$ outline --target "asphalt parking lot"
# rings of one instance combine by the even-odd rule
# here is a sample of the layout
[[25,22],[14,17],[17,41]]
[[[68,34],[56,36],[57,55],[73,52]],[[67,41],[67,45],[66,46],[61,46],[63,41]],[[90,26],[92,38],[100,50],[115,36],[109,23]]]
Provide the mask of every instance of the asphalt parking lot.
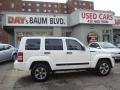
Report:
[[120,63],[116,63],[115,67],[113,68],[111,74],[105,77],[100,77],[89,72],[83,71],[78,72],[74,72],[66,73],[56,74],[50,77],[51,78],[47,81],[42,83],[38,82],[35,82],[31,79],[30,74],[22,71],[17,71],[13,69],[13,62],[5,62],[0,64],[0,90],[120,90]]

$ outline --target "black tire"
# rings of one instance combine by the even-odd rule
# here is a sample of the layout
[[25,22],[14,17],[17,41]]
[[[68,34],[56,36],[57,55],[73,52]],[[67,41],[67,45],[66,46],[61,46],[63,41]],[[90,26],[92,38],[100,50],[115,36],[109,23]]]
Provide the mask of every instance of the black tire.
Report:
[[102,60],[98,62],[95,70],[96,70],[96,73],[100,76],[105,76],[109,74],[111,70],[111,65],[109,61],[105,60]]
[[13,54],[12,59],[12,61],[15,61],[17,58],[17,54]]
[[45,64],[36,64],[36,66],[35,64],[31,70],[31,75],[32,79],[39,82],[43,82],[47,80],[48,80],[50,71],[49,67]]

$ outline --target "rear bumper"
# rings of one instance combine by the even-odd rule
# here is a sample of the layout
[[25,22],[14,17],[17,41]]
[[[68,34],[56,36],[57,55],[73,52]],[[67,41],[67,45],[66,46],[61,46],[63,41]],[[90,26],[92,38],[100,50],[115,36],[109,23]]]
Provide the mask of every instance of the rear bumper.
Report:
[[14,63],[14,69],[24,71],[29,71],[29,66],[28,68],[29,64],[30,63],[24,62],[18,62],[17,59]]

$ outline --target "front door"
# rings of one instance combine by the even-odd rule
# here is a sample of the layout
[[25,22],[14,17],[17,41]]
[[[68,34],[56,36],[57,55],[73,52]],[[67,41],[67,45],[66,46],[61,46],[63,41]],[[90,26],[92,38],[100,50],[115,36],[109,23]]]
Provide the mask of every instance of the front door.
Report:
[[70,39],[66,39],[65,43],[66,41],[66,48],[67,46],[66,51],[66,59],[69,61],[66,65],[70,66],[68,67],[72,69],[73,67],[76,68],[89,68],[90,66],[90,52],[88,50],[87,51],[83,45],[81,45],[79,41]]

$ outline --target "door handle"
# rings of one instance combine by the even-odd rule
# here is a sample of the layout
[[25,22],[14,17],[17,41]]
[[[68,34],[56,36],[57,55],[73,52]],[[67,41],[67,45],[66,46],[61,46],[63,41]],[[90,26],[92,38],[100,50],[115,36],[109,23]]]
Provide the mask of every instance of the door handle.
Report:
[[50,54],[50,52],[44,52],[44,54]]
[[67,52],[67,54],[72,54],[72,52]]

